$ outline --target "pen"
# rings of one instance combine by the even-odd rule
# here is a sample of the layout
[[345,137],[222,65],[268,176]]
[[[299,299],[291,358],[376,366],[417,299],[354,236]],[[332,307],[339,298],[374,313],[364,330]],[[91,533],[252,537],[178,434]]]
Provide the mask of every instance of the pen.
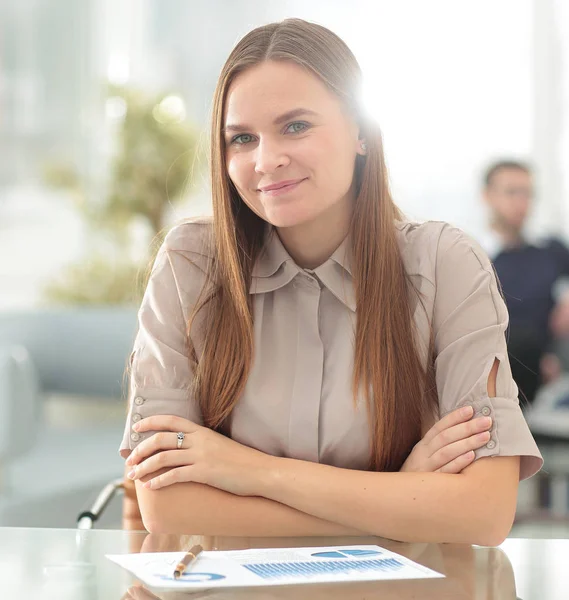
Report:
[[194,561],[203,549],[201,545],[194,545],[184,556],[180,562],[177,565],[174,572],[173,576],[176,580],[183,574],[187,566]]

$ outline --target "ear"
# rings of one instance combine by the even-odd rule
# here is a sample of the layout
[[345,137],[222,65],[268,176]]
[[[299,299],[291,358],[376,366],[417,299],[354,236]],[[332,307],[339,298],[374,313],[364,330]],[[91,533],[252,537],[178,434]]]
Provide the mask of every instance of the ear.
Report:
[[365,156],[367,153],[367,146],[365,138],[359,138],[357,142],[356,152],[360,155]]

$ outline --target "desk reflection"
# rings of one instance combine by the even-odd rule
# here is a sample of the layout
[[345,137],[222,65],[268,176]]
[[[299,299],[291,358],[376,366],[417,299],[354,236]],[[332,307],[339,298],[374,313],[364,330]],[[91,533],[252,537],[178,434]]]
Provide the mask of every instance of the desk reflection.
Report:
[[131,552],[160,552],[183,551],[195,544],[201,544],[205,550],[232,550],[256,548],[375,544],[397,553],[445,575],[445,579],[324,584],[315,584],[273,587],[187,592],[153,592],[137,581],[120,600],[176,600],[184,598],[194,598],[250,600],[261,600],[294,598],[298,600],[356,600],[412,600],[516,600],[514,571],[507,555],[499,548],[482,548],[451,544],[406,544],[374,537],[304,538],[229,538],[214,536],[164,535],[148,534],[141,543],[131,545]]

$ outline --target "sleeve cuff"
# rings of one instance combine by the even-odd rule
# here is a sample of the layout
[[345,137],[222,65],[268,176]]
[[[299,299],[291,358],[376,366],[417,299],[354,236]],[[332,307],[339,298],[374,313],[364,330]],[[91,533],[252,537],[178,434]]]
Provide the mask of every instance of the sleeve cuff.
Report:
[[501,456],[520,456],[520,481],[529,478],[539,471],[543,464],[543,458],[531,433],[519,404],[515,399],[503,397],[494,397],[490,398],[479,397],[475,398],[466,398],[456,408],[471,405],[474,410],[473,418],[488,416],[492,418],[492,427],[490,431],[491,438],[485,446],[475,451],[476,459],[484,457]]
[[120,455],[126,459],[138,444],[155,434],[155,430],[141,433],[133,431],[132,426],[142,419],[156,415],[173,415],[187,419],[199,425],[203,424],[202,418],[192,399],[191,390],[150,388],[136,388],[131,389],[131,399],[123,437],[119,450]]

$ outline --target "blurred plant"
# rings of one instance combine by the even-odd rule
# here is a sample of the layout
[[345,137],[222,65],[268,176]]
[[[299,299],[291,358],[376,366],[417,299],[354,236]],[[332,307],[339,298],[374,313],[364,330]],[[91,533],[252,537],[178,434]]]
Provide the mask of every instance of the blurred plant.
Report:
[[181,99],[176,96],[167,96],[149,100],[137,91],[122,88],[111,88],[112,100],[124,100],[125,115],[120,135],[120,149],[113,162],[111,171],[112,175],[108,197],[102,208],[103,221],[128,224],[132,218],[138,215],[144,218],[150,226],[153,235],[157,235],[163,230],[165,212],[170,202],[178,200],[189,182],[188,178],[196,147],[194,132],[185,121],[185,113]]
[[[45,166],[44,179],[50,185],[70,192],[75,204],[92,230],[104,234],[106,243],[111,238],[119,256],[125,256],[124,248],[128,245],[130,227],[135,220],[145,222],[154,245],[161,241],[167,210],[172,203],[178,201],[189,186],[196,150],[196,136],[186,120],[183,102],[179,97],[171,95],[151,98],[134,89],[111,86],[108,91],[107,108],[120,123],[117,133],[117,150],[110,164],[110,177],[104,199],[90,200],[85,182],[74,165],[54,162]],[[113,261],[99,253],[86,260],[69,266],[61,279],[46,287],[46,296],[49,301],[61,303],[100,304],[114,304],[135,303],[140,300],[142,286],[136,285],[136,274],[149,264],[150,254],[136,264],[123,259]]]
[[107,258],[97,256],[90,260],[80,263],[70,265],[64,270],[62,278],[47,285],[44,292],[47,300],[54,304],[97,305],[139,304],[144,286],[140,283],[141,273],[140,267],[133,263],[126,262],[114,264]]

